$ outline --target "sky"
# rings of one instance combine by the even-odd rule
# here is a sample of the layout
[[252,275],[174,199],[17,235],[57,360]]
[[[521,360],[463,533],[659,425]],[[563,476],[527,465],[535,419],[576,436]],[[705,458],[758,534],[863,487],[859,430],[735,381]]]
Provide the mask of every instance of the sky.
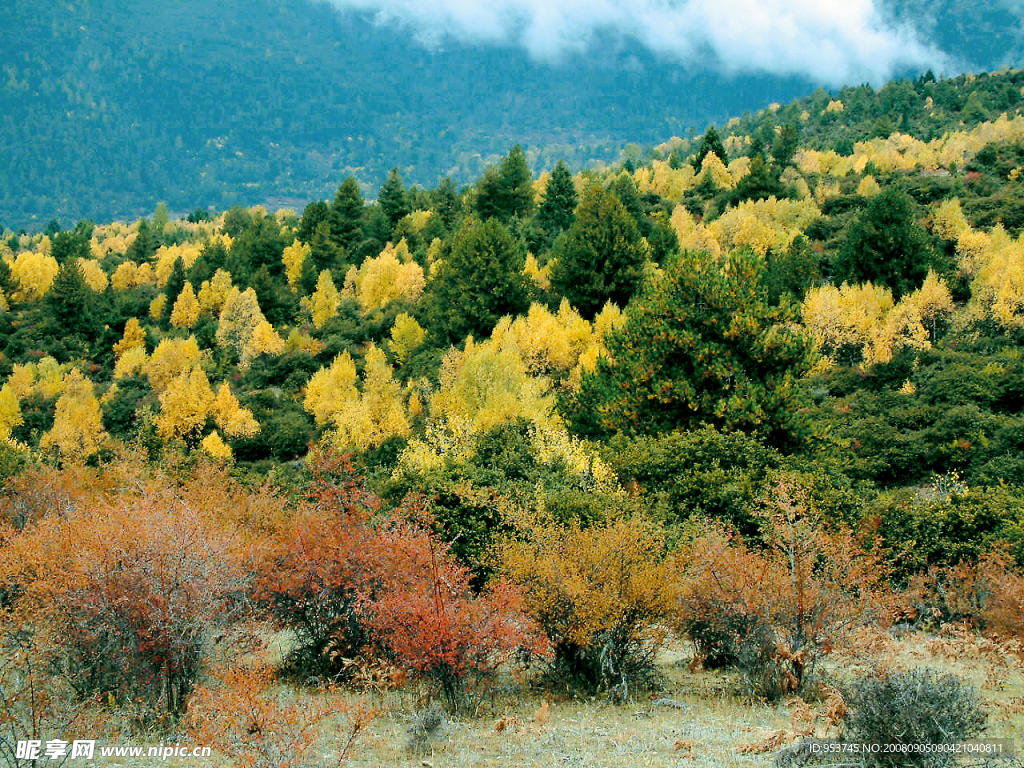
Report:
[[835,86],[868,81],[879,85],[906,69],[944,71],[946,62],[943,53],[920,42],[912,27],[885,20],[873,0],[605,0],[348,0],[329,0],[340,9],[374,13],[378,23],[406,27],[425,46],[441,46],[447,40],[521,46],[537,60],[556,60],[568,53],[584,51],[611,32],[626,41],[683,64],[707,64],[730,73],[764,73],[806,76],[814,81]]

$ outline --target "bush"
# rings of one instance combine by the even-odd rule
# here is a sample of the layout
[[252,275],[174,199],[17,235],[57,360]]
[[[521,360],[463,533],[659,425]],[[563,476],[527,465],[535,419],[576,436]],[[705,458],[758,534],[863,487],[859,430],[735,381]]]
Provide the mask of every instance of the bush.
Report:
[[432,536],[432,516],[414,498],[385,516],[379,498],[365,490],[360,479],[351,477],[349,461],[319,457],[313,503],[301,508],[276,535],[261,564],[256,593],[280,624],[295,630],[300,644],[292,664],[317,676],[338,677],[357,668],[353,661],[381,655],[433,684],[435,690],[452,709],[461,709],[519,650],[544,651],[535,625],[522,613],[520,593],[508,583],[494,582],[477,595],[470,587],[470,571],[457,563],[449,548]]
[[[23,526],[0,551],[0,590],[14,596],[3,620],[28,632],[81,699],[98,695],[122,705],[131,702],[144,718],[180,714],[213,645],[241,606],[237,598],[245,588],[246,573],[241,561],[241,535],[232,524],[216,517],[229,495],[225,486],[199,471],[199,485],[184,489],[129,464],[92,478],[80,471],[73,478],[96,486],[81,490],[80,502],[40,515],[29,509],[22,514]],[[118,482],[120,492],[103,494],[104,486]]]
[[977,629],[1002,637],[1024,636],[1024,576],[1005,551],[997,549],[986,554],[975,562],[965,562],[949,567],[934,567],[912,579],[907,596],[913,616],[927,623],[965,622]]
[[[939,744],[962,741],[976,737],[983,732],[987,718],[975,690],[950,674],[944,675],[932,670],[915,669],[908,671],[895,671],[869,675],[855,682],[844,695],[850,710],[844,724],[843,741],[891,745]],[[954,764],[954,756],[950,753],[880,752],[867,756],[868,764],[874,766],[941,766]]]
[[678,625],[694,641],[697,659],[709,666],[734,666],[740,671],[751,695],[774,700],[804,688],[814,671],[816,663],[849,629],[881,617],[884,607],[882,582],[884,575],[876,558],[866,553],[847,532],[826,533],[806,512],[806,497],[787,480],[778,481],[766,517],[764,549],[755,550],[714,529],[699,536],[680,551],[681,587],[676,617]]
[[654,656],[666,638],[661,623],[671,612],[673,588],[663,533],[640,519],[619,519],[585,529],[576,524],[561,526],[547,518],[525,517],[516,523],[518,538],[504,543],[500,556],[503,572],[524,591],[526,611],[539,623],[554,649],[554,672],[568,687],[625,700],[638,688],[651,688],[656,682]]

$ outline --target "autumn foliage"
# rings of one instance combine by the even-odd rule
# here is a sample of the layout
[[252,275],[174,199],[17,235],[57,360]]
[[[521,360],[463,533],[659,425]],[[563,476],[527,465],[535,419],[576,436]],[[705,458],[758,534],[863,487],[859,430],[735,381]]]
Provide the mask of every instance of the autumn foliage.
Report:
[[696,537],[678,553],[680,585],[677,624],[695,642],[696,660],[708,666],[736,666],[752,694],[775,699],[801,690],[811,676],[819,659],[842,641],[848,631],[868,623],[885,621],[893,605],[888,601],[880,558],[866,551],[849,532],[827,530],[815,522],[806,498],[792,482],[780,479],[767,500],[764,547],[756,548],[713,528]]
[[379,499],[364,489],[345,461],[320,457],[313,497],[281,529],[266,549],[255,592],[280,624],[296,630],[305,667],[328,677],[339,676],[358,659],[363,664],[380,655],[431,683],[451,707],[458,708],[520,650],[543,652],[544,646],[532,621],[523,613],[521,596],[511,584],[499,582],[477,595],[470,588],[470,574],[432,534],[429,512],[414,499],[385,514]]

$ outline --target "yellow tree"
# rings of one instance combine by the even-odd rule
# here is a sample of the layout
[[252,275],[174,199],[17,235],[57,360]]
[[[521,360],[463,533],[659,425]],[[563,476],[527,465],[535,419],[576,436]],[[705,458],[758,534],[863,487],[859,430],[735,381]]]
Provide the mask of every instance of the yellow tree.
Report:
[[73,368],[64,378],[63,391],[57,402],[53,427],[40,439],[40,447],[44,449],[56,448],[63,457],[83,459],[93,456],[102,449],[109,439],[103,427],[101,410],[94,393],[92,382],[81,375],[77,368]]
[[250,287],[243,292],[233,287],[224,302],[220,312],[218,327],[215,336],[217,343],[242,358],[248,342],[256,329],[265,319],[260,309],[255,290]]
[[147,376],[154,391],[160,393],[172,380],[193,368],[201,360],[201,354],[195,337],[191,336],[186,339],[172,338],[167,338],[161,341],[143,368],[143,373]]
[[210,280],[205,281],[201,284],[198,298],[202,311],[213,312],[219,312],[233,289],[231,274],[223,269],[218,269]]
[[40,252],[25,251],[20,253],[11,265],[11,273],[18,287],[14,292],[12,298],[20,302],[40,299],[48,291],[59,269],[55,258]]
[[198,439],[205,425],[214,397],[205,373],[198,365],[176,376],[159,395],[160,411],[155,420],[158,433],[164,440],[182,439],[190,442]]
[[310,310],[313,324],[316,329],[322,329],[327,321],[336,316],[340,302],[340,296],[335,286],[329,270],[322,270],[319,276],[316,289],[310,299]]
[[108,277],[97,262],[91,259],[79,258],[78,261],[80,271],[85,281],[94,292],[101,293],[106,290],[109,283]]
[[132,317],[126,323],[122,339],[118,342],[114,344],[113,349],[116,359],[120,359],[122,355],[132,348],[145,348],[146,335],[137,318]]
[[214,458],[222,460],[230,460],[233,454],[230,447],[225,443],[216,430],[214,430],[201,441],[200,448],[209,455]]
[[274,356],[279,355],[284,351],[285,343],[269,321],[262,319],[257,324],[243,346],[240,362],[240,366],[245,368],[257,357],[264,354]]
[[162,293],[156,296],[150,303],[149,308],[149,312],[150,316],[153,320],[160,321],[163,317],[165,313],[167,301],[167,296]]
[[241,406],[229,387],[227,381],[222,383],[211,405],[211,411],[216,424],[224,434],[230,438],[245,437],[250,437],[259,433],[260,425],[249,410]]
[[0,442],[10,442],[12,430],[23,423],[18,396],[9,384],[5,384],[0,390]]
[[[354,435],[353,443],[361,447],[378,446],[393,436],[407,437],[411,428],[403,397],[401,384],[395,380],[393,368],[388,362],[384,352],[371,343],[365,355],[365,367],[361,397],[369,428],[365,434]],[[336,423],[336,430],[341,426]]]
[[921,287],[904,299],[916,305],[922,321],[929,329],[931,342],[935,344],[939,324],[946,321],[953,313],[955,308],[950,291],[947,285],[933,270],[929,270],[927,277]]
[[413,317],[406,313],[401,313],[395,318],[395,322],[392,328],[389,347],[396,360],[401,364],[408,358],[409,354],[420,346],[426,338],[426,332]]
[[397,246],[389,243],[377,258],[367,260],[354,276],[355,291],[356,297],[364,311],[385,306],[393,300],[403,299],[411,303],[418,301],[425,287],[425,276],[422,269],[413,259],[403,238]]
[[334,413],[342,407],[344,403],[358,398],[358,392],[355,386],[357,378],[355,364],[347,350],[338,355],[329,367],[320,369],[308,380],[304,402],[304,409],[314,416],[316,423],[321,426],[331,423]]
[[285,268],[285,272],[288,283],[293,292],[297,292],[302,275],[304,266],[311,253],[310,246],[295,239],[292,244],[284,249],[282,257]]
[[170,318],[170,322],[173,327],[189,329],[195,325],[201,312],[201,307],[190,282],[186,281],[173,306]]

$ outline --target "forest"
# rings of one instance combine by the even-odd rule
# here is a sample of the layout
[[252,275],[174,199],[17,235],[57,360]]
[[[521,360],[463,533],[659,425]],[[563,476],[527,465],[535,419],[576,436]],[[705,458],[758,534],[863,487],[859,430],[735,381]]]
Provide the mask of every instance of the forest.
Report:
[[[468,184],[409,185],[395,166],[370,201],[353,175],[338,181],[334,195],[297,210],[234,206],[173,217],[164,203],[140,219],[2,233],[0,268],[0,766],[28,766],[18,741],[101,737],[211,745],[224,766],[632,764],[765,765],[807,736],[904,745],[1014,736],[1024,725],[1024,69],[946,79],[933,76],[812,94],[574,172],[564,161],[537,173],[518,144]],[[953,758],[904,754],[891,765],[953,765]]]

